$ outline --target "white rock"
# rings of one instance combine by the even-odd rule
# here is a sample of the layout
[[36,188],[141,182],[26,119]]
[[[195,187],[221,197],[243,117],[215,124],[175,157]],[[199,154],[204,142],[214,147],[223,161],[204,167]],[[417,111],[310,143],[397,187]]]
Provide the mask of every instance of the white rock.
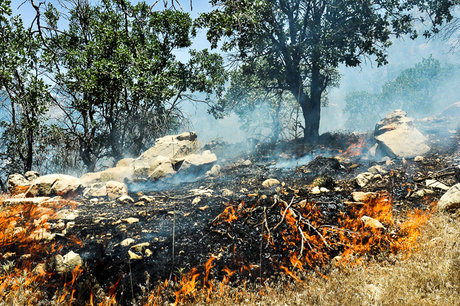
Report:
[[380,228],[384,229],[385,228],[378,220],[367,216],[364,216],[360,218],[364,223],[365,226],[370,227],[376,229],[376,228]]
[[458,183],[450,188],[440,199],[437,206],[439,210],[444,211],[458,209],[460,208],[460,183]]
[[56,271],[60,273],[70,272],[74,270],[77,266],[82,266],[82,260],[79,254],[75,253],[71,250],[70,252],[63,256],[59,255],[56,255],[55,258]]
[[222,189],[222,196],[226,197],[230,197],[233,196],[234,193],[232,193],[234,192],[228,189]]
[[25,177],[20,174],[16,173],[9,176],[7,184],[8,191],[12,194],[16,194],[19,192],[23,192],[26,190],[21,190],[25,187],[29,186],[31,184],[30,183]]
[[131,238],[127,238],[123,240],[120,244],[121,246],[125,246],[125,247],[130,245],[134,243],[135,241],[135,240]]
[[407,113],[401,110],[396,110],[377,123],[374,134],[374,136],[378,143],[377,154],[386,155],[393,157],[412,158],[416,156],[425,154],[431,149],[427,144],[427,138],[417,129],[414,126],[412,118],[407,117]]
[[129,196],[125,194],[125,195],[120,196],[117,200],[118,203],[125,204],[130,204],[134,203],[134,199],[133,199]]
[[141,252],[146,248],[150,246],[150,243],[148,242],[143,242],[145,243],[141,243],[131,246],[131,249],[137,252]]
[[436,180],[430,179],[429,179],[425,181],[425,184],[427,187],[439,189],[446,191],[450,189],[451,188],[442,183]]
[[128,253],[130,260],[141,260],[143,257],[142,256],[135,253],[130,250],[128,250]]
[[422,162],[424,159],[424,157],[422,156],[416,156],[414,159],[415,162]]
[[108,181],[106,184],[105,189],[106,187],[107,196],[110,200],[114,200],[122,196],[123,195],[127,195],[128,192],[126,184],[120,182],[114,181]]
[[69,175],[61,174],[50,174],[48,175],[40,176],[31,182],[29,188],[26,193],[27,197],[47,196],[54,195],[59,195],[64,196],[69,195],[73,195],[79,191],[82,186],[80,179]]
[[272,178],[265,180],[262,184],[263,187],[266,188],[278,185],[280,184],[279,180]]
[[195,197],[192,201],[192,205],[196,205],[197,204],[201,201],[201,197],[197,196],[199,197]]
[[356,178],[356,183],[361,187],[365,187],[370,181],[374,176],[372,173],[368,172],[366,172],[359,174]]
[[320,194],[321,192],[320,188],[317,186],[316,186],[312,188],[311,193],[314,194]]
[[130,224],[136,223],[140,221],[139,220],[138,218],[131,217],[127,218],[121,220]]

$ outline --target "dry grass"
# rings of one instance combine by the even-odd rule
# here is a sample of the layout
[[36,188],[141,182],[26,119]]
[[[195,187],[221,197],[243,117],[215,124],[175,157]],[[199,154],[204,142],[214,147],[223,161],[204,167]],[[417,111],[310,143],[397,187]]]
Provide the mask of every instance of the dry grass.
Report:
[[427,223],[420,239],[418,250],[409,258],[404,260],[401,256],[370,262],[365,266],[350,268],[334,268],[328,275],[327,280],[317,275],[312,275],[304,285],[290,286],[281,285],[265,288],[262,293],[252,294],[234,289],[229,290],[223,294],[208,301],[197,299],[193,304],[227,305],[231,304],[250,305],[460,305],[460,246],[458,240],[460,236],[460,218],[442,214],[435,214]]

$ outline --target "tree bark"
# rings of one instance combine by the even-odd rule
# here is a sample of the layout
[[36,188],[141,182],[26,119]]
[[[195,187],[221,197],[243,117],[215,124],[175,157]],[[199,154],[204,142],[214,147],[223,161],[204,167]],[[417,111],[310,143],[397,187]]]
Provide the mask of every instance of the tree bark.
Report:
[[319,131],[321,108],[321,97],[323,90],[323,78],[318,67],[313,66],[310,87],[310,98],[302,109],[305,121],[304,132],[304,139],[305,143],[317,143],[319,136]]

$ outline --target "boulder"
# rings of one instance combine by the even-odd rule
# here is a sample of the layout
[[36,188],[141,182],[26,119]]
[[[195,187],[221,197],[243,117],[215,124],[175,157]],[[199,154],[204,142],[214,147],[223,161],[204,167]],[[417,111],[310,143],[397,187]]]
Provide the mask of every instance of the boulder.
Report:
[[180,158],[192,153],[198,148],[197,135],[193,132],[188,132],[177,135],[170,135],[157,139],[154,146],[149,149],[141,154],[137,159],[145,161],[149,163],[155,160],[159,156],[163,156],[173,158]]
[[26,193],[26,197],[49,196],[55,195],[66,196],[71,196],[79,192],[82,186],[80,179],[69,175],[61,174],[50,174],[48,175],[41,176],[32,181],[30,186]]
[[451,187],[440,199],[437,206],[439,210],[444,211],[452,210],[460,208],[460,183]]
[[361,187],[365,187],[374,177],[374,175],[372,173],[368,172],[364,172],[358,175],[357,175],[356,179],[356,183]]
[[107,184],[101,183],[95,183],[85,188],[83,192],[83,196],[87,198],[99,197],[103,197],[107,196],[106,185]]
[[114,181],[108,181],[105,186],[107,194],[107,196],[110,200],[114,200],[124,195],[128,195],[128,190],[126,184],[120,182]]
[[75,253],[71,251],[64,256],[58,255],[55,256],[55,270],[59,273],[64,273],[71,272],[77,267],[81,267],[83,263],[81,258],[79,254]]
[[385,117],[385,118],[378,122],[375,128],[374,136],[378,144],[376,155],[383,156],[387,155],[391,157],[410,158],[426,154],[431,148],[426,144],[427,138],[414,126],[413,119],[408,117],[405,111],[400,110],[396,110]]
[[176,163],[180,164],[179,171],[184,172],[197,174],[201,174],[211,169],[214,164],[217,160],[216,155],[212,153],[208,149],[199,154],[191,154],[186,156],[182,161],[183,162],[179,161]]
[[174,165],[170,158],[162,156],[158,156],[151,164],[148,170],[148,175],[149,179],[154,180],[156,180],[164,178],[175,173],[176,173],[175,169],[175,163]]
[[30,185],[30,183],[25,177],[20,174],[16,173],[9,176],[7,184],[7,186],[9,193],[14,195],[15,194],[21,193],[26,191],[28,186]]
[[24,176],[25,176],[25,177],[28,181],[32,181],[38,178],[41,175],[38,172],[34,171],[27,171]]

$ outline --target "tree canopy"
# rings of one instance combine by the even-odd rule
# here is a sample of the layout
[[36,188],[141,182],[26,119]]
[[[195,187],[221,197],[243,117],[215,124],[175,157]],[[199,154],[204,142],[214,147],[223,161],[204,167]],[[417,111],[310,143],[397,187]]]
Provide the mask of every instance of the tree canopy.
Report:
[[[207,37],[214,48],[222,41],[222,49],[227,52],[232,52],[233,60],[247,73],[253,74],[263,82],[267,79],[272,80],[279,89],[290,92],[301,107],[305,121],[304,130],[305,141],[314,142],[318,138],[321,107],[321,97],[333,80],[339,65],[358,66],[365,56],[372,56],[380,66],[387,63],[386,50],[391,44],[391,38],[408,34],[413,38],[417,36],[415,19],[429,18],[432,23],[431,31],[436,31],[438,26],[452,18],[450,8],[457,4],[455,0],[429,1],[382,1],[366,0],[362,1],[346,0],[259,0],[255,1],[243,0],[210,0],[214,7],[210,13],[201,14],[197,25],[208,28]],[[265,69],[252,69],[262,58],[267,64]],[[432,33],[426,30],[425,35]]]

